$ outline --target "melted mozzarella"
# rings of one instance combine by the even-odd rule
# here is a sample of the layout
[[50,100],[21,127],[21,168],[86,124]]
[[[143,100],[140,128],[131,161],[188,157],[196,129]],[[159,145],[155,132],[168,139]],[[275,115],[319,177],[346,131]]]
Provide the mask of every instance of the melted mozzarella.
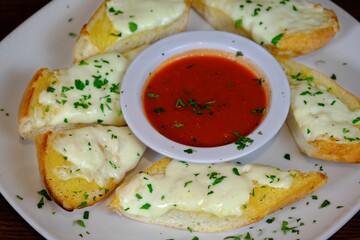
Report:
[[186,6],[183,0],[129,0],[125,1],[119,0],[114,0],[107,2],[107,11],[106,13],[108,17],[113,24],[115,29],[121,33],[121,37],[127,36],[133,34],[134,32],[152,29],[159,26],[164,26],[177,19],[186,10]]
[[75,64],[69,68],[55,71],[54,73],[57,80],[50,84],[50,88],[43,90],[39,96],[39,103],[46,107],[45,111],[41,108],[35,109],[36,121],[35,125],[41,127],[48,124],[53,125],[60,124],[65,122],[72,123],[91,123],[96,122],[117,125],[123,118],[120,111],[119,92],[119,85],[126,70],[128,65],[128,60],[123,56],[117,53],[109,53],[100,55]]
[[124,177],[125,173],[136,166],[146,147],[134,136],[128,127],[111,127],[100,126],[96,127],[89,127],[67,131],[64,136],[56,138],[52,146],[55,150],[62,154],[73,165],[64,166],[54,169],[60,178],[64,180],[75,178],[83,178],[90,182],[95,181],[99,186],[104,187],[111,178],[117,182]]
[[350,139],[360,138],[360,129],[352,123],[357,117],[360,117],[360,110],[356,111],[351,111],[341,100],[337,98],[323,86],[319,85],[314,86],[310,83],[312,82],[303,81],[295,83],[296,85],[291,86],[291,104],[295,119],[307,141],[313,141],[319,139],[327,139],[332,138],[340,142],[349,142]]
[[303,1],[297,1],[291,0],[287,1],[255,0],[250,1],[242,0],[229,0],[225,1],[211,0],[205,0],[205,3],[210,6],[221,10],[231,17],[235,22],[241,23],[241,27],[245,29],[256,42],[263,44],[271,44],[272,39],[283,33],[291,33],[299,31],[305,31],[328,26],[328,21],[323,8],[317,5]]
[[245,165],[241,166],[233,163],[213,164],[212,165],[202,164],[185,163],[177,161],[171,161],[166,170],[165,175],[156,175],[152,176],[142,173],[136,176],[128,185],[117,189],[117,195],[123,207],[129,214],[133,214],[150,217],[161,216],[171,209],[175,208],[184,211],[199,211],[211,213],[220,217],[223,216],[242,215],[242,211],[243,205],[247,203],[254,187],[253,180],[257,181],[261,185],[267,185],[276,188],[290,188],[293,178],[288,171],[282,171],[275,168],[262,165]]

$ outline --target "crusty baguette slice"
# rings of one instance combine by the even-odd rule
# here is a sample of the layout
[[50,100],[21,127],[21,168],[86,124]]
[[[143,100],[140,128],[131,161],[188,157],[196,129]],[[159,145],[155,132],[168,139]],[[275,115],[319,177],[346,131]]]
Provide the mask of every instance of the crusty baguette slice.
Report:
[[130,61],[127,55],[123,55],[118,53],[108,53],[77,62],[68,68],[51,71],[46,68],[38,70],[29,83],[25,91],[19,106],[18,119],[18,129],[21,136],[26,139],[34,139],[37,134],[49,131],[60,131],[77,127],[98,124],[121,126],[126,124],[121,112],[119,98],[119,85]]
[[88,57],[106,52],[117,51],[123,53],[146,44],[150,44],[160,39],[175,33],[185,30],[188,22],[190,5],[190,0],[126,0],[122,1],[114,0],[105,0],[82,29],[76,42],[74,48],[74,59],[77,61]]
[[137,165],[146,147],[133,135],[128,127],[93,126],[82,128],[55,133],[56,132],[47,132],[36,137],[36,145],[40,175],[48,193],[58,205],[68,211],[93,205],[105,198],[116,188],[126,173]]
[[[146,223],[157,224],[180,229],[190,229],[197,232],[218,232],[238,228],[259,221],[269,214],[282,208],[312,193],[327,182],[327,176],[318,172],[301,173],[300,171],[281,171],[271,168],[265,171],[272,172],[265,179],[275,182],[280,181],[280,171],[284,180],[290,180],[288,188],[282,185],[274,187],[263,183],[260,179],[264,177],[254,172],[263,170],[252,170],[255,165],[246,165],[245,169],[250,169],[251,174],[259,176],[258,180],[252,180],[253,186],[239,193],[249,199],[244,203],[231,200],[240,197],[232,192],[249,184],[241,180],[233,182],[230,175],[236,179],[247,173],[241,171],[234,168],[240,169],[241,166],[231,162],[227,169],[228,175],[221,175],[218,168],[212,172],[200,171],[193,174],[190,169],[194,168],[198,170],[198,166],[190,163],[182,163],[168,158],[164,158],[130,180],[121,184],[117,189],[114,198],[110,205],[111,209],[127,217]],[[134,214],[132,208],[140,209],[144,212],[150,211],[155,206],[151,199],[162,199],[161,208],[167,208],[170,204],[170,210],[160,215]],[[212,208],[208,205],[212,201],[214,208],[225,208],[230,205],[230,210],[241,214],[225,215],[210,213]],[[180,210],[181,206],[186,205],[187,201],[201,205],[202,209],[196,207],[191,211]],[[203,174],[205,179],[209,178],[210,183],[199,180],[200,184],[194,187],[195,178],[199,177]],[[174,168],[178,170],[177,179],[172,181],[165,177],[174,173]],[[173,203],[164,202],[169,197],[170,193],[177,196]],[[198,199],[191,196],[199,195],[199,191],[203,195]],[[215,165],[204,165],[207,170]],[[216,202],[211,198],[218,193]],[[220,168],[225,168],[226,164],[219,164]],[[171,186],[161,185],[170,182]],[[177,192],[180,190],[184,188],[185,192]],[[164,188],[169,190],[164,192]],[[134,205],[130,204],[133,200]],[[210,209],[209,211],[203,209]]]
[[287,1],[251,1],[239,0],[235,1],[201,0],[192,0],[192,7],[206,20],[216,29],[236,33],[251,39],[267,48],[272,54],[289,58],[307,54],[323,47],[333,38],[340,28],[336,15],[333,11],[324,8],[318,4],[312,4],[305,1],[297,1],[293,0]]
[[360,163],[360,99],[342,87],[335,81],[329,77],[315,70],[294,61],[288,59],[278,58],[286,72],[291,88],[291,104],[289,114],[286,122],[295,140],[302,152],[311,157],[331,161],[350,163]]

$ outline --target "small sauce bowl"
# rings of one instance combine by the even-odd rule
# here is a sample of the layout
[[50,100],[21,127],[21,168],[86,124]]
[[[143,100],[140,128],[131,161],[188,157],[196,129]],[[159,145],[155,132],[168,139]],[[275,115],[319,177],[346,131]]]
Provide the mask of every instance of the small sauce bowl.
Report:
[[[130,65],[121,83],[121,89],[120,102],[123,114],[128,125],[133,132],[142,142],[155,151],[164,155],[178,160],[201,163],[208,163],[223,162],[238,159],[260,148],[275,136],[284,123],[290,106],[290,91],[288,81],[283,70],[277,60],[261,46],[243,37],[231,33],[209,30],[211,31],[196,31],[179,33],[161,40],[151,45],[138,55]],[[179,143],[169,139],[157,131],[150,122],[144,110],[143,100],[144,88],[148,84],[149,76],[157,70],[159,66],[170,61],[175,58],[196,52],[206,52],[207,48],[211,52],[218,52],[226,58],[239,59],[239,64],[245,65],[261,77],[266,87],[267,95],[267,103],[265,115],[256,129],[246,136],[241,136],[234,142],[212,147],[198,147]],[[216,131],[214,128],[208,131]]]

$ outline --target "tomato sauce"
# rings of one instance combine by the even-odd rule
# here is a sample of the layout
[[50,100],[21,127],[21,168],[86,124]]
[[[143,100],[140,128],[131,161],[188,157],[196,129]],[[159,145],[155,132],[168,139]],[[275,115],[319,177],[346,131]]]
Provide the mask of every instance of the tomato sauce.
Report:
[[246,136],[255,130],[262,120],[266,112],[267,102],[267,92],[262,80],[256,72],[232,59],[222,56],[206,55],[192,55],[174,59],[163,64],[151,74],[144,88],[142,100],[145,113],[149,121],[156,130],[166,137],[176,142],[191,146],[204,147],[220,146],[234,142],[241,136]]

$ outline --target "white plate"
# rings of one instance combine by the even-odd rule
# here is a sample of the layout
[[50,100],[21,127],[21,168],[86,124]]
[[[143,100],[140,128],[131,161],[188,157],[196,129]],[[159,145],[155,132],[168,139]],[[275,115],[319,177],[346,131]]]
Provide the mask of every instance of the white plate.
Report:
[[[69,213],[62,210],[53,202],[46,201],[42,209],[36,208],[41,196],[36,192],[43,189],[38,172],[35,148],[32,142],[20,140],[17,131],[17,108],[25,87],[37,69],[45,66],[51,69],[69,66],[72,61],[72,47],[75,39],[69,36],[69,32],[77,33],[93,12],[100,5],[101,0],[86,0],[80,1],[58,0],[53,1],[23,24],[1,42],[0,47],[0,167],[0,189],[2,194],[20,214],[28,222],[47,239],[192,239],[196,236],[200,239],[223,239],[227,237],[250,234],[254,239],[272,238],[277,239],[326,239],[334,233],[350,219],[360,208],[360,194],[359,187],[360,165],[349,165],[315,160],[305,157],[299,151],[285,125],[272,142],[264,146],[257,152],[241,160],[241,162],[259,162],[287,169],[299,169],[303,171],[322,170],[329,176],[329,182],[321,189],[315,193],[317,200],[310,196],[269,216],[256,224],[224,233],[194,233],[141,223],[121,217],[107,209],[108,199],[90,208]],[[360,92],[360,82],[358,81],[360,61],[360,51],[358,44],[360,37],[360,24],[330,1],[322,0],[323,5],[336,11],[341,25],[341,30],[333,40],[324,48],[312,54],[296,59],[329,75],[335,74],[339,83],[359,96]],[[188,30],[211,29],[197,14],[191,12]],[[161,156],[148,150],[140,167],[152,160],[158,160]],[[90,218],[84,221],[87,227],[83,228],[73,222],[83,218],[83,212],[89,210]],[[300,232],[281,231],[282,221],[288,221],[288,227],[295,227]],[[318,208],[326,199],[331,203],[328,207]],[[284,158],[284,153],[290,153],[291,161]],[[270,224],[265,220],[274,217],[274,222]],[[23,200],[17,199],[18,194]]]

